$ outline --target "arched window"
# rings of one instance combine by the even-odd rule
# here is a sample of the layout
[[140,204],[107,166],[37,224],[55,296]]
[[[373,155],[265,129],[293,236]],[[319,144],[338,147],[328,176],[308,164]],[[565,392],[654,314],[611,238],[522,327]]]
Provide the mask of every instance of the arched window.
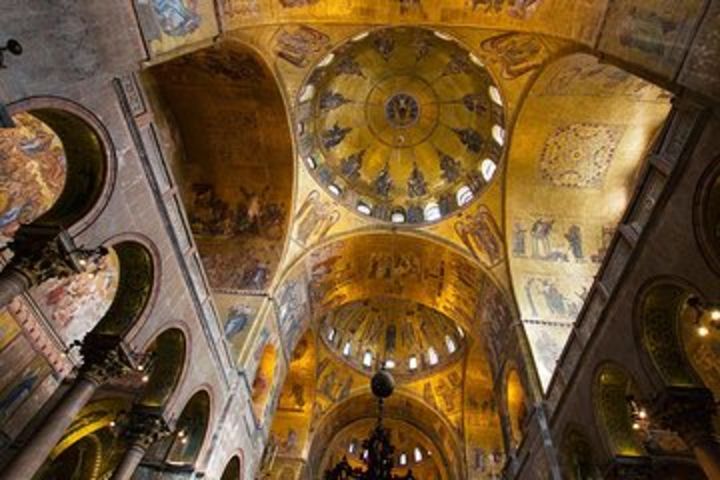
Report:
[[186,345],[185,336],[180,329],[175,328],[164,331],[157,337],[147,350],[146,355],[147,365],[141,365],[141,370],[143,374],[143,380],[146,384],[140,401],[143,405],[159,407],[164,405],[175,391],[184,367],[185,361]]
[[207,392],[201,391],[194,395],[186,405],[178,419],[175,433],[166,440],[164,447],[167,448],[166,463],[176,465],[193,465],[202,449],[208,425],[210,412],[210,398]]
[[220,480],[242,480],[242,470],[241,461],[238,456],[233,456],[228,462],[224,470]]
[[611,364],[606,364],[599,371],[596,378],[593,391],[597,420],[605,436],[612,455],[634,457],[646,455],[645,449],[633,431],[632,414],[628,401],[628,397],[634,394],[634,383],[627,373],[617,365]]

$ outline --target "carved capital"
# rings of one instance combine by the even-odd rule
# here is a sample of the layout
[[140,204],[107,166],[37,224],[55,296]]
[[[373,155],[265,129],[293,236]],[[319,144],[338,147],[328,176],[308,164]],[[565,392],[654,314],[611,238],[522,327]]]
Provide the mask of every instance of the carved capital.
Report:
[[60,279],[84,272],[97,267],[102,259],[108,252],[105,247],[99,247],[95,249],[84,249],[76,248],[71,238],[65,232],[50,238],[42,237],[19,236],[9,247],[15,253],[7,267],[23,274],[29,280],[31,285],[35,286],[51,279]]
[[146,451],[156,442],[170,435],[171,429],[166,421],[160,413],[152,411],[138,410],[133,410],[130,415],[128,424],[123,434],[127,440],[129,445]]
[[705,388],[683,387],[669,387],[658,396],[653,403],[651,411],[651,418],[663,428],[677,433],[691,448],[703,443],[715,441],[713,437],[713,417],[717,411],[717,406],[711,392]]
[[129,353],[124,346],[119,342],[114,342],[105,340],[88,335],[81,348],[81,352],[84,362],[80,370],[80,375],[98,385],[102,385],[112,379],[121,377],[133,370],[132,360]]

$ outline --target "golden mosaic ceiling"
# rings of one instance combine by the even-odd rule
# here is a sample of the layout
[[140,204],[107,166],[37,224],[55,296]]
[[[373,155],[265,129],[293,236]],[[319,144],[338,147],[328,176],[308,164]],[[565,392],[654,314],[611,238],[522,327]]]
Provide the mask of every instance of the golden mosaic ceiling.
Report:
[[493,178],[502,154],[505,137],[501,94],[481,60],[445,34],[420,28],[398,27],[375,30],[359,34],[324,57],[310,74],[299,93],[298,110],[301,154],[316,180],[344,205],[366,216],[399,224],[422,224],[435,222],[471,203]]
[[360,372],[370,375],[383,365],[399,380],[410,377],[414,379],[422,375],[439,370],[449,364],[462,358],[466,345],[465,332],[454,324],[454,322],[439,312],[419,304],[392,298],[376,297],[347,304],[325,315],[321,321],[322,338],[325,345],[341,359]]

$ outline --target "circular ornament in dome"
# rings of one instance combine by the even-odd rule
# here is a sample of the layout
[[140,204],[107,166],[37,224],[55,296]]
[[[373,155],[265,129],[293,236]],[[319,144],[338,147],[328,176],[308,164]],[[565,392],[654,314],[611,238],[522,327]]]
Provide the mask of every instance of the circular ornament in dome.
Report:
[[335,356],[367,376],[371,376],[382,367],[400,381],[417,378],[442,369],[462,358],[466,348],[465,332],[449,318],[436,310],[411,301],[387,297],[375,297],[365,300],[352,302],[332,310],[321,319],[320,330],[324,344]]
[[481,194],[492,179],[502,158],[506,142],[502,100],[498,87],[480,60],[447,35],[417,27],[395,27],[381,29],[357,36],[328,55],[311,72],[300,91],[298,99],[298,129],[300,155],[317,181],[345,206],[362,215],[397,224],[421,225],[437,222],[472,203]]

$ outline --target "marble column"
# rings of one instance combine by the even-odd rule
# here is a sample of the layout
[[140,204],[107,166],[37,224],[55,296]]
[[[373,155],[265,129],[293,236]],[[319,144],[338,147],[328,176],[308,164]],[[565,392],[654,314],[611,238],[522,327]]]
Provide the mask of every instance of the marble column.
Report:
[[682,387],[669,387],[656,398],[651,409],[651,419],[663,428],[676,432],[693,452],[699,465],[710,479],[720,478],[720,447],[714,431],[713,418],[718,410],[712,392],[704,388]]
[[11,248],[15,254],[0,273],[0,308],[5,306],[16,296],[50,279],[60,279],[84,272],[92,266],[97,264],[103,256],[107,254],[107,249],[103,247],[91,250],[77,249],[66,235],[59,235],[49,240],[45,239],[38,241],[31,238],[21,239],[13,243]]
[[140,410],[134,410],[131,414],[128,426],[124,434],[128,444],[128,448],[119,464],[112,475],[111,480],[128,480],[132,478],[133,474],[143,458],[148,449],[156,442],[170,434],[171,431],[165,419],[158,413],[148,412]]
[[99,351],[98,346],[92,342],[83,345],[82,351],[85,361],[79,372],[77,379],[60,401],[51,411],[38,429],[28,440],[25,446],[12,460],[9,464],[0,474],[0,479],[5,480],[31,479],[41,467],[46,460],[52,450],[62,438],[65,432],[80,411],[92,397],[97,388],[111,379],[122,376],[132,368],[128,357],[124,349],[120,344],[108,350]]

